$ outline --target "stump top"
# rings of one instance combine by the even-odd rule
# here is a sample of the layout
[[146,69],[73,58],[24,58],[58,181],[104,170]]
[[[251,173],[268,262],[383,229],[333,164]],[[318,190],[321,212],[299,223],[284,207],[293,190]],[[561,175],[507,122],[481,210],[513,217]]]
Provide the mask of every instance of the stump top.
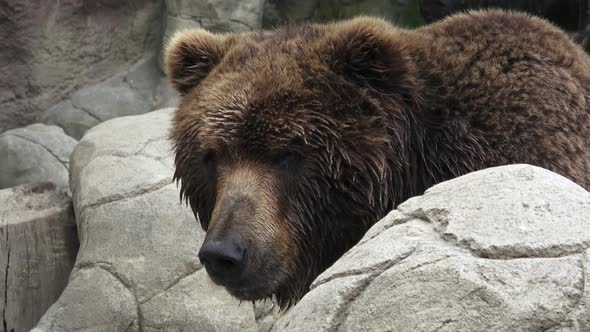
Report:
[[0,190],[0,227],[8,225],[34,221],[68,208],[71,203],[71,199],[65,190],[56,187],[53,183],[47,182],[28,184]]

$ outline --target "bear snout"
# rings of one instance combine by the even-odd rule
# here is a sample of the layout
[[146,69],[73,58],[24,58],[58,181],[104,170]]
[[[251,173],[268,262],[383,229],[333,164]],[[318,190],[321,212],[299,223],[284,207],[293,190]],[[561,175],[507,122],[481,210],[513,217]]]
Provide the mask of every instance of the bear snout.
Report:
[[204,267],[206,268],[207,272],[213,280],[222,284],[233,283],[239,279],[244,271],[245,263],[245,249],[240,246],[233,240],[225,239],[223,240],[206,240],[203,244],[198,254],[199,259]]

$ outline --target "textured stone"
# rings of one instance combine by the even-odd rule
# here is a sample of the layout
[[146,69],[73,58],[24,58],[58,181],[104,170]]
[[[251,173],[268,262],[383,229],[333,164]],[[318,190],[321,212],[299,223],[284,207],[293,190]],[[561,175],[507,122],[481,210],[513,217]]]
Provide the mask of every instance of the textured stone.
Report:
[[[80,238],[80,249],[71,279],[64,293],[38,325],[40,331],[100,331],[104,330],[181,331],[192,330],[207,331],[222,330],[253,331],[257,329],[254,310],[251,303],[240,304],[223,289],[212,284],[198,260],[197,252],[205,235],[190,209],[180,203],[178,189],[172,181],[173,170],[172,151],[168,140],[169,126],[173,109],[166,109],[137,116],[123,117],[101,123],[87,132],[75,149],[71,159],[70,183]],[[101,283],[102,296],[93,296],[94,287],[86,285],[89,279]],[[122,299],[116,298],[120,292],[126,295]]]
[[178,92],[174,89],[172,85],[167,78],[162,78],[156,89],[155,100],[155,109],[159,109],[173,107],[177,107],[179,103],[180,99]]
[[74,263],[78,248],[78,240],[71,200],[63,189],[56,189],[55,185],[50,183],[37,183],[0,190],[0,315],[3,331],[27,331],[33,327],[45,312],[57,299],[63,291]]
[[157,65],[156,55],[144,57],[128,69],[102,82],[85,87],[72,94],[71,98],[61,102],[50,108],[42,117],[42,122],[62,127],[68,134],[77,139],[81,138],[89,129],[102,122],[117,117],[142,114],[163,106],[176,107],[178,99],[175,92],[164,82],[165,78]]
[[142,96],[152,103],[155,97],[157,86],[164,77],[162,72],[159,69],[157,65],[157,56],[153,55],[146,56],[129,68],[123,80],[134,90],[140,95]]
[[[575,183],[566,180],[561,176],[537,167],[523,167],[516,166],[511,168],[496,168],[480,173],[474,173],[435,186],[427,191],[425,196],[413,198],[397,207],[403,214],[430,221],[445,240],[468,249],[478,256],[491,258],[550,257],[577,253],[590,246],[590,230],[588,226],[590,215],[590,194]],[[450,206],[450,193],[452,198]]]
[[205,270],[201,269],[196,272],[182,279],[178,283],[161,293],[154,296],[140,306],[142,314],[145,318],[142,325],[144,331],[148,332],[165,331],[258,331],[252,307],[252,303],[246,302],[236,305],[236,301],[222,288],[212,286],[211,282]]
[[274,302],[270,300],[262,300],[254,303],[255,318],[257,323],[259,332],[266,332],[270,331],[272,327],[278,318],[281,314],[278,305]]
[[95,265],[79,266],[75,269],[65,290],[59,299],[44,315],[36,327],[35,332],[82,331],[92,332],[107,331],[140,331],[137,307],[137,301],[127,281],[123,277],[112,270],[108,263],[100,263]]
[[434,186],[421,196],[410,199],[369,230],[363,239],[313,283],[310,292],[275,325],[275,331],[489,331],[587,331],[590,327],[590,295],[588,291],[590,243],[590,193],[568,180],[554,173],[529,165],[511,165],[483,170]]
[[74,107],[84,110],[89,114],[102,122],[116,117],[141,114],[151,109],[151,105],[145,97],[140,95],[121,77],[115,77],[99,84],[81,89],[72,95],[71,101]]
[[284,25],[284,24],[310,21],[319,22],[337,19],[349,18],[360,15],[368,15],[382,17],[404,27],[415,27],[425,23],[420,13],[418,0],[359,0],[355,1],[345,0],[267,0],[264,5],[263,26],[267,28]]
[[343,276],[336,282],[324,283],[316,287],[313,292],[307,294],[299,305],[293,308],[277,321],[271,331],[299,331],[303,332],[310,331],[330,331],[342,317],[342,312],[349,301],[358,288],[361,287],[369,276],[364,274],[355,275],[355,273],[348,276]]
[[100,119],[96,118],[94,115],[83,109],[76,108],[69,99],[68,99],[53,106],[44,113],[41,119],[42,122],[51,125],[55,125],[60,127],[70,136],[79,140],[83,136],[86,131],[101,122]]
[[69,157],[77,142],[72,138],[64,133],[60,127],[35,124],[26,127],[10,130],[0,134],[0,182],[0,188],[6,188],[22,184],[37,182],[50,181],[61,187],[68,187],[68,177]]
[[120,1],[107,0],[91,1],[41,1],[1,0],[0,5],[0,109],[0,132],[35,122],[40,114],[66,97],[78,88],[107,78],[127,68],[143,56],[146,51],[154,50],[160,41],[163,0],[142,0]]

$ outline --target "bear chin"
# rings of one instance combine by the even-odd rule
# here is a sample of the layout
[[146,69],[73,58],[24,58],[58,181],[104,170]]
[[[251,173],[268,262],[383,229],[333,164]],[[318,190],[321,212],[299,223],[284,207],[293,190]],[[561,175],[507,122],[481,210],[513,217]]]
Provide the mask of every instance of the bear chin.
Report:
[[210,279],[215,285],[220,286],[226,289],[232,296],[241,301],[252,301],[263,300],[268,298],[272,298],[277,292],[273,285],[266,285],[258,283],[254,284],[254,285],[243,279],[240,282],[232,284],[227,284],[222,282],[213,276],[208,273]]
[[241,301],[254,301],[267,299],[272,297],[273,292],[264,287],[255,287],[249,288],[243,287],[237,288],[225,287],[226,290],[234,297]]

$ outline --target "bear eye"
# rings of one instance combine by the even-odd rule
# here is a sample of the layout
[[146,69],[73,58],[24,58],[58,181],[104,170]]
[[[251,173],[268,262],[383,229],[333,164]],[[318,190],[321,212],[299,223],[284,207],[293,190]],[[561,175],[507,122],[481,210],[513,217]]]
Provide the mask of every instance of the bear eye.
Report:
[[285,152],[277,155],[273,158],[272,163],[277,169],[283,172],[287,172],[292,173],[298,170],[300,165],[301,159],[300,155],[292,152]]
[[202,161],[205,168],[206,173],[208,177],[215,177],[216,173],[217,163],[217,159],[216,152],[212,150],[208,150],[203,156]]

